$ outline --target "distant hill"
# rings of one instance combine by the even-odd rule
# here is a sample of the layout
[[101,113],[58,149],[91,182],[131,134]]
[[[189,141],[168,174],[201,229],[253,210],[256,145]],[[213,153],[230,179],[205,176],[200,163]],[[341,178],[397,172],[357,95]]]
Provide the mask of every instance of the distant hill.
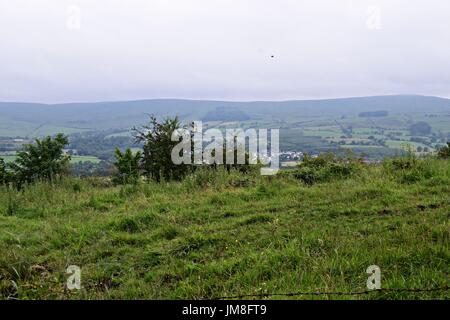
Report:
[[233,107],[220,107],[215,110],[208,113],[201,120],[206,122],[213,121],[246,121],[251,119],[251,117],[241,110],[239,110]]
[[207,119],[222,120],[217,117],[217,110],[232,108],[231,118],[235,118],[233,113],[240,121],[258,119],[267,123],[289,121],[300,121],[309,117],[357,115],[363,112],[370,112],[376,110],[384,110],[391,114],[402,113],[406,114],[419,112],[434,113],[450,112],[450,100],[436,97],[411,95],[400,95],[396,96],[381,96],[318,100],[268,101],[242,102],[167,99],[86,103],[48,104],[30,103],[0,102],[0,131],[11,127],[10,137],[22,132],[32,135],[39,131],[42,126],[59,131],[74,132],[86,130],[125,129],[144,123],[146,119],[144,115],[150,113],[160,117],[177,115],[184,121]]

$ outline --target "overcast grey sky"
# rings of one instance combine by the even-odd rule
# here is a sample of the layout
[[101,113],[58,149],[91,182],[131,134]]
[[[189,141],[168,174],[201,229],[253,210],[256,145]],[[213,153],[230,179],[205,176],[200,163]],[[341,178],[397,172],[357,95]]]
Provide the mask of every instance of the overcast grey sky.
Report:
[[223,99],[228,100],[276,100],[392,94],[420,94],[450,97],[450,0],[183,0],[0,0],[0,101],[68,102],[157,98]]

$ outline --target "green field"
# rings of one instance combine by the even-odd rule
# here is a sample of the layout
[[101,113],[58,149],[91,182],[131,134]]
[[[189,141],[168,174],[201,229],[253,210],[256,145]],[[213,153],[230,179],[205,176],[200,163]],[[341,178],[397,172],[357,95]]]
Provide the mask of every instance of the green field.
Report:
[[[246,129],[271,128],[280,129],[280,146],[283,151],[298,151],[316,154],[328,151],[335,152],[350,148],[359,154],[363,153],[369,158],[378,160],[396,153],[410,146],[414,151],[420,146],[419,153],[432,152],[450,140],[450,114],[444,109],[433,112],[424,107],[420,112],[413,112],[405,109],[401,111],[391,111],[387,116],[379,117],[360,117],[357,108],[351,112],[343,105],[337,109],[328,111],[285,109],[241,109],[253,116],[249,119],[240,121],[214,121],[204,122],[204,129],[213,128],[224,130],[228,128],[241,128]],[[15,150],[7,146],[7,136],[11,140],[17,136],[25,138],[41,137],[62,132],[69,135],[69,139],[74,142],[81,148],[89,146],[89,150],[83,150],[83,154],[87,154],[105,159],[112,158],[114,154],[114,146],[104,143],[115,139],[122,149],[129,147],[135,147],[130,130],[133,124],[119,125],[114,121],[109,128],[74,128],[63,122],[59,125],[24,122],[0,117],[0,136],[5,142],[0,141],[0,150],[7,151]],[[410,129],[411,125],[424,120],[430,127],[430,132],[413,135]],[[145,122],[147,116],[143,113],[134,125]],[[78,143],[80,139],[80,133],[85,136],[82,144]],[[185,125],[189,123],[188,117],[181,120]],[[130,138],[129,142],[123,143],[123,138]],[[88,125],[81,120],[79,126]],[[164,116],[175,116],[175,114],[164,114]],[[384,107],[389,110],[389,104]],[[363,104],[361,108],[365,110]]]
[[[99,158],[91,156],[71,156],[71,163],[87,162],[98,163],[101,161]],[[4,159],[6,163],[15,161],[16,157],[15,155],[1,155],[0,153],[0,158],[2,158]]]
[[[413,150],[413,151],[417,150],[417,147],[423,147],[421,148],[427,147],[427,146],[421,143],[414,142],[410,141],[406,142],[407,141],[401,141],[387,140],[386,143],[387,146],[391,148],[398,149],[402,149],[404,150],[408,148],[409,145]],[[434,151],[434,147],[429,150]]]
[[30,137],[28,138],[40,137],[48,135],[53,135],[59,133],[69,134],[83,132],[87,131],[91,131],[90,129],[74,128],[61,126],[49,125],[37,125],[30,123],[25,122],[9,121],[2,123],[0,118],[0,137]]
[[[366,289],[366,267],[377,264],[381,269],[381,287],[387,289],[440,288],[448,285],[449,265],[450,162],[442,160],[423,160],[418,168],[409,171],[389,170],[382,165],[365,166],[347,179],[334,179],[308,186],[286,173],[273,177],[250,175],[200,172],[180,182],[156,184],[151,182],[125,186],[113,186],[108,179],[70,179],[52,184],[36,184],[19,192],[0,187],[0,294],[3,298],[38,299],[207,299],[225,296],[294,292],[362,291]],[[449,291],[410,293],[373,292],[366,295],[343,296],[321,295],[302,295],[290,297],[294,299],[449,299]],[[81,267],[81,290],[65,291],[66,269],[70,264]]]
[[101,161],[99,158],[92,156],[71,156],[71,163],[87,162],[98,163]]

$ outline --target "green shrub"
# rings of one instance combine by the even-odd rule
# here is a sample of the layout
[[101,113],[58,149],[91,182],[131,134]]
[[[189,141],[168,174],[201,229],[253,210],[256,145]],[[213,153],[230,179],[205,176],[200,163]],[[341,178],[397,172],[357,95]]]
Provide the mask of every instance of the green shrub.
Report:
[[128,148],[122,153],[119,148],[115,148],[115,159],[114,165],[117,169],[117,173],[113,176],[113,182],[117,184],[124,184],[135,183],[139,180],[140,174],[140,162],[142,157],[142,153],[138,150],[134,155],[130,148]]
[[419,161],[419,160],[415,154],[413,153],[411,149],[409,149],[405,155],[392,158],[384,162],[386,164],[392,169],[397,170],[409,170],[414,168],[418,165]]
[[429,179],[437,175],[437,169],[434,162],[432,158],[418,158],[413,152],[409,152],[405,155],[383,160],[383,168],[385,172],[386,172],[395,178],[401,183],[415,183],[427,179]]
[[0,185],[8,183],[8,173],[6,169],[6,165],[4,161],[4,159],[0,158]]
[[331,153],[324,153],[315,158],[310,157],[308,154],[305,154],[303,161],[294,172],[294,177],[302,181],[307,185],[313,185],[314,183],[330,181],[336,179],[344,179],[349,177],[358,172],[362,164],[361,159],[354,159],[353,157],[349,156],[345,158],[339,157]]
[[43,139],[36,139],[34,144],[27,144],[23,146],[23,150],[17,153],[17,157],[14,163],[9,164],[16,184],[19,188],[24,184],[28,183],[33,183],[37,181],[49,181],[53,182],[56,178],[59,178],[69,172],[69,165],[70,157],[64,153],[64,147],[69,144],[68,138],[61,133],[59,133],[53,138],[48,136]]
[[444,147],[439,150],[437,155],[439,159],[440,158],[445,159],[450,159],[450,142],[447,142],[447,146]]
[[183,127],[178,117],[165,119],[160,122],[154,115],[149,115],[149,123],[141,128],[133,128],[133,134],[137,143],[143,143],[143,150],[141,164],[141,168],[143,173],[146,177],[151,178],[158,182],[169,181],[173,180],[180,181],[191,171],[192,166],[188,164],[182,164],[178,165],[172,162],[172,152],[179,141],[172,141],[172,134]]

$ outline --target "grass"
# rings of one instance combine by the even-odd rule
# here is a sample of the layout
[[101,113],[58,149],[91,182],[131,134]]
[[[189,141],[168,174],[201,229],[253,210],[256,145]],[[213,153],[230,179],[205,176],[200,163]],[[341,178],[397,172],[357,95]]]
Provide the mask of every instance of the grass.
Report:
[[[19,193],[0,186],[0,295],[4,298],[13,297],[23,299],[201,299],[232,295],[278,292],[314,291],[357,291],[366,289],[366,268],[374,264],[381,267],[381,288],[427,288],[448,285],[449,264],[450,161],[426,159],[420,166],[429,168],[416,179],[405,179],[413,173],[394,169],[391,164],[367,166],[345,179],[334,179],[308,187],[288,174],[271,177],[217,173],[213,184],[201,175],[189,178],[180,183],[142,183],[126,186],[114,186],[106,179],[67,179],[53,185],[42,183],[30,186]],[[330,299],[334,298],[371,299],[415,299],[450,298],[447,291],[422,293],[388,293],[376,292],[362,296],[301,296],[292,298]],[[82,268],[81,290],[65,290],[68,265],[78,265]]]

